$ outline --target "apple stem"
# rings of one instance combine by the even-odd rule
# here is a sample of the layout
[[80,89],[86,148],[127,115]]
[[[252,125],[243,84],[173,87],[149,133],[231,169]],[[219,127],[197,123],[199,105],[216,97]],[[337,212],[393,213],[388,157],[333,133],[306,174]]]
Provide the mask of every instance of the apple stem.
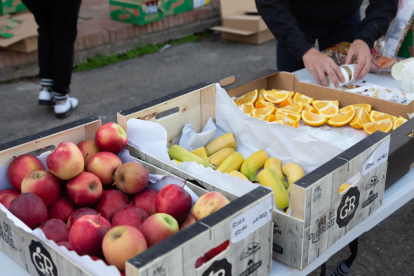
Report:
[[98,217],[97,225],[98,224],[99,224],[100,219],[101,215],[99,212]]
[[9,194],[5,194],[5,196],[7,196],[15,198],[14,196]]
[[84,158],[84,161],[86,159],[89,154],[90,153],[87,153]]
[[130,205],[133,205],[133,201],[132,202],[131,200]]
[[52,152],[53,150],[45,148],[42,148],[42,150],[48,151]]
[[116,182],[115,182],[111,185],[116,185]]
[[182,187],[184,190],[184,188],[186,184],[187,178],[186,180],[185,178],[184,183]]

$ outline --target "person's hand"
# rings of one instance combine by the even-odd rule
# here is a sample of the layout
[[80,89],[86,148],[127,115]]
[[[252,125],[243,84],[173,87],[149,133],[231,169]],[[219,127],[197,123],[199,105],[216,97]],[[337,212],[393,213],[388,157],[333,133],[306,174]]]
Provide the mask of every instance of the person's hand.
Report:
[[371,63],[371,54],[369,46],[362,40],[358,39],[356,39],[352,44],[348,50],[348,52],[345,64],[350,64],[352,61],[353,57],[357,56],[358,58],[357,65],[355,70],[354,75],[355,80],[359,80],[366,76],[368,73],[370,69]]
[[339,81],[343,83],[345,80],[343,75],[340,69],[337,64],[333,60],[333,59],[324,54],[321,53],[313,47],[303,55],[302,59],[306,68],[312,75],[318,83],[320,85],[328,86],[328,81],[326,77],[328,75],[332,81],[335,87],[339,87]]

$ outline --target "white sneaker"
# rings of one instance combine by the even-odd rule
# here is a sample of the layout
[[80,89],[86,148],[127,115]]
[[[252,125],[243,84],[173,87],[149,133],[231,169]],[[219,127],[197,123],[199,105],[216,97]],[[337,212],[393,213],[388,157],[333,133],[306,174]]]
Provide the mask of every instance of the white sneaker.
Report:
[[43,86],[40,91],[39,93],[38,102],[39,105],[53,105],[54,103],[54,96],[50,88],[48,87]]
[[67,117],[76,109],[78,105],[78,101],[76,98],[72,97],[68,97],[64,98],[64,97],[55,96],[55,100],[54,111],[58,119],[63,119]]

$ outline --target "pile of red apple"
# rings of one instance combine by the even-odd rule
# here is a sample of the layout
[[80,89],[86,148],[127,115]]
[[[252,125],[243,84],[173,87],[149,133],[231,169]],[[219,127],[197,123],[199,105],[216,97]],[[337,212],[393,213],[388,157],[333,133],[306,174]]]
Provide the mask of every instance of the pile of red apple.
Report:
[[[136,162],[122,163],[117,155],[127,146],[127,135],[121,127],[114,123],[106,123],[96,131],[95,140],[83,140],[76,145],[70,142],[63,142],[51,153],[47,157],[46,162],[49,172],[37,157],[26,154],[19,156],[12,161],[7,170],[8,179],[15,189],[5,189],[0,192],[0,202],[14,215],[32,229],[37,228],[41,229],[47,238],[81,255],[89,255],[94,260],[102,260],[124,271],[126,261],[183,229],[230,203],[224,196],[216,192],[207,193],[199,198],[193,208],[191,196],[184,188],[174,184],[167,185],[159,191],[146,188],[149,180],[148,172],[142,165]],[[207,253],[202,259],[200,265],[209,259]],[[222,251],[215,249],[215,256]]]

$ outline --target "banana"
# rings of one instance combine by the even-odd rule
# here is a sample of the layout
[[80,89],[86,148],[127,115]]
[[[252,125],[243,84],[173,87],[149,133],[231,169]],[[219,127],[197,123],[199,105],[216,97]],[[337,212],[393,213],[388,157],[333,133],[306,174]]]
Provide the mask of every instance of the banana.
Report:
[[208,156],[210,156],[219,151],[225,148],[237,148],[237,145],[233,135],[234,134],[230,132],[219,137],[212,141],[205,147],[207,155]]
[[238,171],[234,170],[235,171],[231,171],[230,174],[229,172],[230,176],[235,177],[237,177],[241,179],[242,180],[247,180],[247,179],[243,174]]
[[172,145],[174,146],[171,146],[168,152],[170,158],[180,162],[188,161],[189,162],[195,162],[202,165],[206,167],[210,167],[214,169],[216,169],[216,167],[205,161],[200,157],[181,147],[177,145]]
[[281,210],[286,211],[289,206],[289,196],[286,189],[273,169],[267,168],[268,169],[264,169],[258,174],[257,178],[260,184],[264,186],[269,187],[273,190],[275,196],[276,206]]
[[288,178],[288,182],[290,186],[292,184],[304,176],[304,172],[301,166],[298,165],[294,163],[287,163],[282,167],[282,171],[284,175]]
[[338,194],[340,194],[350,187],[352,185],[345,183],[343,184],[339,187]]
[[242,165],[244,161],[244,157],[240,153],[236,152],[234,152],[229,156],[222,162],[218,168],[222,173],[229,173],[235,170],[239,170]]
[[286,189],[289,187],[289,184],[285,181],[283,173],[281,168],[282,162],[280,159],[274,158],[268,158],[265,163],[264,166],[264,168],[270,168],[274,170],[284,185]]
[[207,154],[205,148],[206,147],[201,147],[199,148],[194,150],[191,152],[205,160],[207,163],[208,161]]
[[176,163],[177,165],[181,165],[179,164],[183,163],[177,160],[173,159]]
[[288,215],[289,213],[290,207],[288,207],[285,213]]
[[247,158],[242,165],[241,168],[240,172],[246,176],[250,181],[256,181],[256,174],[257,170],[263,166],[268,157],[265,151],[261,150],[254,153]]
[[223,161],[233,153],[235,152],[235,149],[233,148],[225,148],[212,155],[209,157],[208,158],[209,163],[215,166],[219,167]]
[[[287,189],[286,189],[289,196],[290,198],[291,190],[291,185],[289,185]],[[286,182],[285,181],[285,183],[286,183]]]

